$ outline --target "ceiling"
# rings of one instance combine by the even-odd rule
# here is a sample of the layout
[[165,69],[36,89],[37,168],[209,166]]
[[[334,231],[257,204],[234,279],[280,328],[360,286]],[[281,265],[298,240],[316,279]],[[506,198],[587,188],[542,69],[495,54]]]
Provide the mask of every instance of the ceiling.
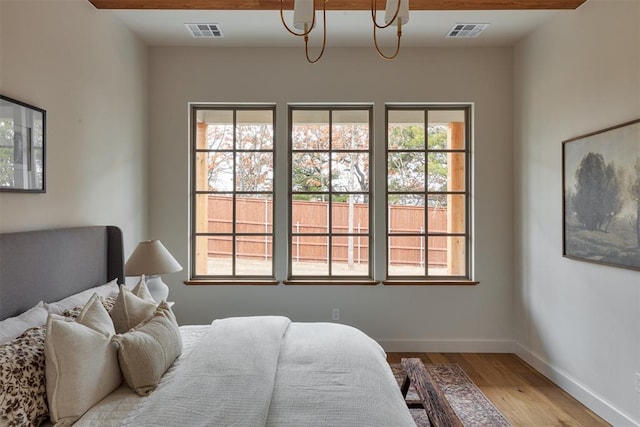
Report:
[[[302,40],[289,34],[281,24],[278,0],[89,0],[96,8],[107,10],[115,15],[150,46],[260,47],[303,47]],[[410,0],[410,20],[403,28],[402,47],[461,47],[510,46],[558,13],[569,13],[587,0]],[[327,17],[327,47],[369,47],[373,46],[370,0],[328,0],[327,5]],[[444,37],[454,25],[460,23],[490,24],[478,38],[454,39]],[[195,39],[186,28],[185,23],[214,23],[219,25],[224,37],[211,39]],[[381,46],[395,46],[395,27],[378,31],[378,41]],[[319,46],[321,42],[321,13],[317,13],[318,25],[311,35],[310,46]],[[286,0],[285,5],[285,18],[289,24],[292,18],[292,0]],[[378,0],[378,9],[382,9],[386,1]],[[377,22],[382,22],[384,13],[380,11]],[[346,6],[354,10],[343,10]]]

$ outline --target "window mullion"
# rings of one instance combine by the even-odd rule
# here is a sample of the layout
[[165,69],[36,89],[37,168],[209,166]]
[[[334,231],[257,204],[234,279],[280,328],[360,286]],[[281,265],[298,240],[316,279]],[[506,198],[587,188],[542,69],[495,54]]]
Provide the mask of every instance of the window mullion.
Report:
[[429,207],[429,169],[430,165],[429,156],[430,152],[429,145],[429,110],[425,108],[424,115],[424,120],[423,124],[424,128],[424,152],[425,156],[424,179],[424,233],[422,237],[424,240],[424,245],[423,249],[424,253],[424,274],[426,277],[430,277],[429,264]]
[[232,243],[231,245],[232,249],[231,253],[232,271],[232,275],[236,277],[237,271],[236,261],[237,257],[237,218],[238,220],[237,211],[237,157],[237,110],[233,109],[233,148],[232,153],[233,157],[232,164],[232,188],[233,192],[232,199],[232,239],[231,237]]
[[328,153],[329,165],[328,200],[328,209],[327,216],[328,214],[327,243],[327,251],[328,273],[329,277],[333,276],[332,271],[333,273],[332,252],[333,248],[332,241],[333,243],[332,234],[333,228],[332,224],[333,218],[333,172],[333,111],[330,110],[329,115],[329,149]]

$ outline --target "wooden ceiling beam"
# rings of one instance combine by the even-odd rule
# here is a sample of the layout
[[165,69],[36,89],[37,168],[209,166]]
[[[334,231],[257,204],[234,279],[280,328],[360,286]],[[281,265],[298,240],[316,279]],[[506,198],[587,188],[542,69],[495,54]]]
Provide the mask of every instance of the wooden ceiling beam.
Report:
[[[204,10],[280,10],[280,0],[88,0],[98,9],[162,9],[179,10],[183,9]],[[576,9],[587,0],[410,0],[410,10],[537,10]],[[327,0],[327,10],[371,10],[371,0]],[[285,9],[293,9],[293,0],[285,0]],[[377,9],[384,9],[385,0],[377,0]],[[315,0],[317,8],[321,8],[323,0]]]

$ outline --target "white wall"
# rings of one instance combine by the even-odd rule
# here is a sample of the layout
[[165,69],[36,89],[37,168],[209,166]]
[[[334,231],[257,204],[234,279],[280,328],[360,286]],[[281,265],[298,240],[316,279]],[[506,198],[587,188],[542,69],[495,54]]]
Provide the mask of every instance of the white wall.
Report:
[[[383,63],[371,49],[329,49],[319,64],[307,65],[301,49],[232,49],[152,48],[149,59],[144,45],[107,11],[97,11],[85,0],[0,0],[0,93],[47,109],[47,194],[0,193],[0,232],[91,224],[116,224],[123,228],[127,255],[142,237],[160,238],[184,266],[188,266],[188,102],[275,102],[278,109],[278,164],[286,163],[286,102],[375,102],[376,135],[384,135],[382,110],[385,102],[471,102],[475,103],[474,194],[476,278],[482,283],[474,287],[284,287],[184,286],[187,270],[166,277],[180,322],[203,323],[218,317],[260,314],[283,314],[300,321],[328,321],[332,307],[341,307],[343,322],[359,327],[384,343],[388,350],[439,351],[509,351],[515,335],[517,353],[616,425],[640,423],[640,395],[634,391],[633,373],[640,370],[640,275],[636,272],[562,259],[561,140],[640,117],[640,4],[634,0],[590,0],[575,12],[562,12],[515,47],[515,61],[510,49],[403,49],[398,60]],[[376,139],[376,162],[381,165],[384,140]],[[286,230],[286,217],[275,223],[281,233]],[[280,168],[278,180],[286,182],[286,169]]]
[[616,426],[637,425],[640,421],[640,394],[635,391],[634,373],[640,370],[640,272],[570,260],[562,257],[562,141],[640,117],[640,2],[633,0],[590,0],[574,12],[560,13],[515,48],[515,162],[516,282],[515,304],[517,353]]
[[0,5],[0,93],[47,110],[46,157],[46,194],[0,193],[0,231],[5,232],[69,226],[108,224],[120,226],[124,230],[126,254],[147,232],[147,161],[148,107],[147,73],[148,53],[143,43],[109,12],[98,11],[86,0],[1,0]]
[[[179,321],[183,323],[200,323],[227,316],[267,314],[283,314],[299,321],[330,321],[332,307],[341,308],[342,322],[359,327],[393,350],[512,351],[512,281],[513,277],[512,224],[512,54],[510,49],[403,49],[398,59],[390,63],[379,59],[373,49],[329,49],[317,65],[306,64],[303,49],[250,49],[152,48],[150,54],[150,238],[159,238],[184,267],[188,265],[189,176],[188,102],[272,102],[277,104],[277,186],[286,201],[286,108],[287,102],[375,102],[375,160],[384,171],[384,102],[475,102],[475,268],[479,286],[453,287],[420,287],[286,286],[270,287],[248,286],[186,286],[181,282],[188,278],[186,270],[166,277]],[[286,234],[286,217],[280,215],[276,223],[276,233]],[[384,188],[384,174],[377,174],[377,188]],[[384,217],[378,216],[375,226],[384,231]],[[285,271],[277,271],[278,279],[285,279]],[[378,192],[378,200],[384,204],[382,194]]]

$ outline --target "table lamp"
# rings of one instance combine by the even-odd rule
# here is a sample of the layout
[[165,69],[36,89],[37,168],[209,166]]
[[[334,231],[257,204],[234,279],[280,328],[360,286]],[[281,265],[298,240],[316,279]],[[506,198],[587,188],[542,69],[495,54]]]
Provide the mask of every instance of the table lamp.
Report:
[[125,264],[125,276],[139,276],[143,274],[147,277],[146,285],[152,297],[157,302],[167,299],[169,290],[167,285],[162,281],[160,275],[180,271],[182,267],[169,252],[159,240],[152,240],[148,241],[143,241],[139,243]]

